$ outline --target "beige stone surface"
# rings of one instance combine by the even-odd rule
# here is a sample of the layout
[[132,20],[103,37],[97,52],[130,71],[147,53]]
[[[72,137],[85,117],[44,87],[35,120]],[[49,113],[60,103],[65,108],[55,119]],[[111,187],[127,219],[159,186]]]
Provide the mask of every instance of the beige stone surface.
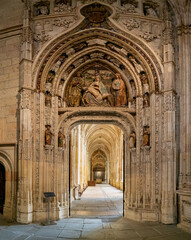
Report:
[[[89,7],[93,1],[74,1],[68,6],[59,5],[55,6],[53,0],[40,2],[31,0],[24,1],[0,0],[0,146],[2,154],[1,161],[5,167],[7,177],[6,184],[5,215],[24,223],[45,220],[47,204],[43,192],[48,191],[55,192],[56,197],[51,202],[51,218],[57,220],[68,216],[70,202],[78,184],[84,189],[88,180],[92,180],[92,169],[97,163],[103,168],[107,169],[106,182],[124,191],[124,216],[141,221],[157,221],[167,224],[177,223],[188,232],[190,228],[191,190],[191,131],[190,100],[191,96],[190,71],[191,38],[190,31],[190,1],[173,0],[161,1],[144,1],[138,0],[136,4],[128,4],[107,0],[100,1],[102,14],[95,19],[87,13],[93,11],[96,4]],[[120,90],[113,87],[113,81],[119,73],[125,87],[124,97]],[[18,144],[18,154],[9,156],[9,150],[5,144]],[[13,182],[18,168],[17,193]],[[51,129],[45,139],[45,130],[47,125],[51,125]],[[64,139],[58,139],[59,130],[63,135]],[[101,77],[101,81],[95,81],[98,73]],[[101,149],[102,153],[99,158],[96,151]],[[127,99],[128,103],[120,101],[119,98]],[[85,83],[74,82],[82,78]],[[146,77],[143,83],[143,73]],[[102,130],[100,124],[104,126]]]

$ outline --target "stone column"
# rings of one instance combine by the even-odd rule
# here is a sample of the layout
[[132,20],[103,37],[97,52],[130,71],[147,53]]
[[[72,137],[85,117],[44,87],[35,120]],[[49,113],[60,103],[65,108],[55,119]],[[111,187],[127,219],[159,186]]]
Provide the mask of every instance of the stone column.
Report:
[[[179,133],[180,137],[179,141],[180,147],[179,179],[178,186],[179,190],[177,191],[178,197],[179,213],[178,226],[191,233],[191,214],[190,216],[191,210],[191,68],[190,70],[191,62],[191,25],[181,25],[178,30],[179,55],[179,67],[180,65],[179,74],[178,91],[180,98],[180,107],[179,105],[180,110]],[[189,24],[186,21],[185,24]]]
[[19,165],[18,174],[18,181],[17,208],[17,222],[27,223],[32,222],[33,203],[32,200],[32,164],[32,120],[31,101],[32,97],[31,80],[32,58],[32,32],[30,26],[30,8],[29,4],[27,0],[24,1],[23,26],[23,30],[21,42],[21,50],[20,73],[20,115],[19,148],[18,167]]
[[191,143],[191,106],[190,107],[191,101],[191,82],[190,84],[191,76],[191,68],[190,70],[191,62],[191,26],[181,26],[178,31],[179,49],[179,65],[181,66],[179,72],[179,82],[178,86],[180,98],[180,159],[179,182],[179,188],[190,188],[191,186]]
[[139,207],[141,206],[142,188],[142,174],[141,155],[141,147],[143,135],[143,98],[141,97],[137,97],[136,101],[136,110],[137,114],[136,125],[136,131],[137,129],[136,136],[136,206],[134,207]]
[[175,127],[176,126],[175,119],[175,102],[176,96],[175,87],[175,72],[174,53],[174,49],[172,43],[172,30],[171,21],[168,19],[166,19],[165,24],[166,27],[164,33],[163,57],[164,61],[164,103],[163,101],[164,107],[163,111],[164,123],[163,135],[162,168],[162,194],[161,217],[161,221],[166,224],[171,224],[176,222],[176,150]]
[[32,135],[31,112],[31,90],[22,89],[20,93],[21,94],[20,111],[20,125],[19,148],[19,152],[18,167],[19,165],[18,174],[18,182],[17,207],[17,222],[27,223],[32,222],[32,213],[33,209],[32,202]]

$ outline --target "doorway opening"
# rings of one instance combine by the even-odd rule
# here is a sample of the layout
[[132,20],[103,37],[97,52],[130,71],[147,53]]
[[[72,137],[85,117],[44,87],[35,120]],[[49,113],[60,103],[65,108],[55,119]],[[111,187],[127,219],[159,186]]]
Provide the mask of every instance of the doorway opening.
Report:
[[80,124],[72,128],[70,142],[70,172],[69,176],[70,208],[70,216],[81,217],[86,216],[90,217],[101,216],[123,216],[123,197],[125,189],[124,182],[124,161],[125,157],[124,144],[124,134],[120,127],[113,124],[99,123],[94,124]]
[[5,201],[5,166],[4,168],[3,164],[0,163],[0,213],[3,214],[3,208]]

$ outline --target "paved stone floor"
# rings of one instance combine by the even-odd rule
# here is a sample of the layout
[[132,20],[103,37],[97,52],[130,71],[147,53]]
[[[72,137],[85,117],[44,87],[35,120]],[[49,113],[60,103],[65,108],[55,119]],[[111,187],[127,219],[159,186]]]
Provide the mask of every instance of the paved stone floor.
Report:
[[71,216],[76,217],[80,217],[87,216],[90,218],[100,216],[100,217],[105,216],[122,216],[123,212],[123,192],[107,184],[97,184],[97,186],[95,187],[88,187],[88,188],[83,194],[81,198],[81,200],[77,200],[72,202],[71,211]]
[[[79,200],[73,204],[72,217],[55,222],[55,225],[43,226],[39,224],[29,224],[27,225],[14,223],[9,223],[0,216],[0,240],[38,240],[71,239],[83,239],[106,240],[104,239],[117,240],[119,239],[128,240],[191,240],[191,234],[182,231],[174,225],[165,225],[157,223],[141,223],[123,218],[121,215],[122,213],[122,193],[118,190],[112,187],[105,185],[99,185],[96,187],[90,187],[85,191],[81,200]],[[101,208],[97,207],[101,204]],[[121,205],[118,206],[119,202]],[[107,210],[103,209],[106,207]]]

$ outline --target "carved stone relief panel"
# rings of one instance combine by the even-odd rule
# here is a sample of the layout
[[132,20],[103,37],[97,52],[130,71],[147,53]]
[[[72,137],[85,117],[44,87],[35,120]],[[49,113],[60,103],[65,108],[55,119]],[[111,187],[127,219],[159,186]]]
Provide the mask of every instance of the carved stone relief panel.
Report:
[[65,96],[66,101],[68,106],[76,107],[81,106],[127,106],[127,90],[124,81],[119,73],[115,75],[112,71],[105,68],[99,65],[98,66],[94,65],[94,66],[82,72],[82,73],[78,72],[76,76],[74,76],[67,86]]

